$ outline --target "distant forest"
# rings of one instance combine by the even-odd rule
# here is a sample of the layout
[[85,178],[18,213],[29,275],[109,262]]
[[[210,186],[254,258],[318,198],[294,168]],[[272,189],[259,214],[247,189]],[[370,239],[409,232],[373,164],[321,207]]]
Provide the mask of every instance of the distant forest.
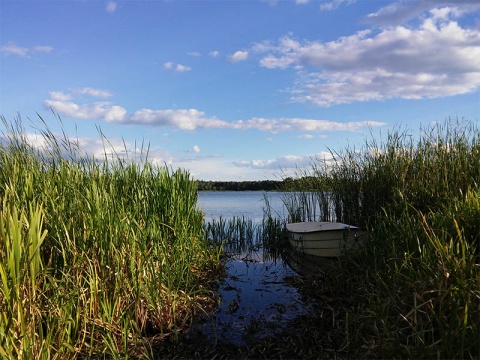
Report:
[[301,182],[297,179],[293,179],[289,177],[279,181],[273,180],[251,181],[243,181],[239,182],[235,181],[209,181],[197,180],[198,190],[201,191],[270,191],[297,190],[304,188],[305,178]]

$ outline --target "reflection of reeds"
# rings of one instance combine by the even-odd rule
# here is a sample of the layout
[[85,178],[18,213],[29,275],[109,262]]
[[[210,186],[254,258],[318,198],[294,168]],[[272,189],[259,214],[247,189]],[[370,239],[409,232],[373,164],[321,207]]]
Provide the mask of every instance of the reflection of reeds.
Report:
[[244,217],[221,218],[221,216],[218,220],[214,219],[204,225],[205,231],[208,238],[217,248],[220,245],[225,252],[229,254],[246,254],[257,251],[261,249],[265,261],[276,259],[285,244],[286,236],[285,224],[283,220],[275,218],[266,217],[259,222],[255,222]]
[[239,217],[225,218],[221,217],[218,219],[213,219],[209,222],[205,224],[205,231],[209,240],[216,244],[221,244],[227,253],[238,254],[251,251],[261,245],[258,241],[258,233],[259,229],[257,224],[253,221],[244,217]]
[[45,148],[39,151],[29,143],[20,121],[10,125],[3,119],[5,131],[0,150],[0,357],[8,359],[118,357],[151,355],[150,345],[169,334],[178,332],[185,328],[201,305],[208,306],[211,293],[204,286],[204,274],[218,264],[218,251],[209,247],[202,228],[202,213],[196,209],[197,197],[195,182],[183,171],[154,166],[145,161],[139,164],[118,158],[92,159],[83,154],[78,144],[66,138],[57,138],[48,129],[40,131]]

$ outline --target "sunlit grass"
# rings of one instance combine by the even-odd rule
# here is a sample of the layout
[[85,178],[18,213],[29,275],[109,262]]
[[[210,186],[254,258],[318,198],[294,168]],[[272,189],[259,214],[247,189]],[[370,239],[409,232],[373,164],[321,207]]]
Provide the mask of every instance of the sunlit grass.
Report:
[[42,131],[43,149],[31,146],[19,120],[11,124],[2,118],[5,131],[0,150],[0,194],[2,201],[0,217],[0,358],[49,358],[153,356],[152,346],[166,336],[177,334],[187,328],[195,313],[211,303],[212,294],[206,285],[205,275],[217,267],[220,252],[210,247],[203,228],[203,214],[197,208],[197,188],[187,172],[155,166],[147,162],[135,163],[118,157],[99,159],[89,158],[73,140],[55,137],[47,128]]

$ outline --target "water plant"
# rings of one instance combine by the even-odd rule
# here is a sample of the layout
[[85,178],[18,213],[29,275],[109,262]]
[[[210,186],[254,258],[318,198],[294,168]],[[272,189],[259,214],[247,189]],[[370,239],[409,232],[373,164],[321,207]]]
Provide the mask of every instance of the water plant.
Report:
[[154,357],[153,345],[186,329],[196,314],[214,303],[207,281],[219,262],[219,252],[207,242],[203,226],[203,215],[197,208],[197,187],[187,172],[149,164],[146,154],[140,154],[140,162],[116,155],[99,159],[87,156],[76,142],[65,136],[56,136],[47,128],[42,128],[36,143],[31,143],[20,119],[10,123],[2,117],[4,128],[0,151],[0,197],[1,201],[0,224],[0,357],[26,359],[105,357]]
[[[331,160],[314,162],[311,169],[299,174],[307,182],[304,190],[286,193],[286,206],[290,209],[289,220],[335,220],[367,227],[369,234],[365,246],[357,251],[344,254],[324,279],[324,287],[334,292],[337,312],[336,324],[344,335],[341,347],[350,357],[465,358],[478,358],[480,354],[480,328],[478,324],[480,312],[480,132],[475,122],[454,119],[442,124],[435,124],[422,130],[416,138],[406,130],[397,129],[387,135],[386,141],[368,140],[362,149],[347,149],[343,152],[332,152]],[[320,206],[316,214],[308,210]]]

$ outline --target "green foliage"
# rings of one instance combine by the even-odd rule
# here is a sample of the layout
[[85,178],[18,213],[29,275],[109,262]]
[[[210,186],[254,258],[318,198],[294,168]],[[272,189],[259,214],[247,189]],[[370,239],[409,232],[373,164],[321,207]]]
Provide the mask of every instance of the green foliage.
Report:
[[387,136],[386,140],[379,142],[373,139],[366,142],[362,149],[347,149],[343,152],[331,152],[332,158],[314,161],[310,169],[299,172],[295,183],[304,185],[290,188],[284,200],[292,221],[311,221],[315,220],[338,221],[364,226],[373,226],[378,218],[386,208],[399,214],[403,211],[404,204],[408,204],[419,210],[426,211],[440,207],[448,199],[456,198],[478,184],[480,177],[480,140],[478,127],[474,124],[466,121],[450,120],[443,125],[436,124],[429,128],[420,130],[421,134],[417,142],[407,130],[395,130]]
[[321,220],[338,221],[366,227],[369,231],[365,246],[340,258],[333,270],[325,276],[326,287],[333,289],[338,297],[343,310],[342,318],[336,320],[345,333],[344,346],[352,357],[373,356],[383,358],[478,358],[480,354],[480,247],[480,132],[475,122],[451,120],[442,125],[437,124],[422,131],[417,141],[406,131],[393,131],[384,142],[369,141],[362,150],[348,149],[343,153],[332,153],[333,160],[314,163],[309,171],[299,174],[299,178],[309,178],[316,190],[285,193],[284,202],[289,210],[289,221]]
[[2,201],[0,220],[0,356],[8,358],[51,358],[152,356],[151,345],[165,337],[180,332],[188,326],[200,305],[208,306],[212,294],[205,285],[205,276],[218,266],[219,253],[207,243],[203,225],[203,215],[197,207],[197,187],[186,171],[154,166],[148,162],[136,163],[119,157],[112,159],[92,159],[83,154],[79,146],[66,137],[59,139],[48,130],[42,130],[43,148],[38,150],[30,144],[19,120],[11,125],[3,118],[6,136],[0,147],[0,197]]

